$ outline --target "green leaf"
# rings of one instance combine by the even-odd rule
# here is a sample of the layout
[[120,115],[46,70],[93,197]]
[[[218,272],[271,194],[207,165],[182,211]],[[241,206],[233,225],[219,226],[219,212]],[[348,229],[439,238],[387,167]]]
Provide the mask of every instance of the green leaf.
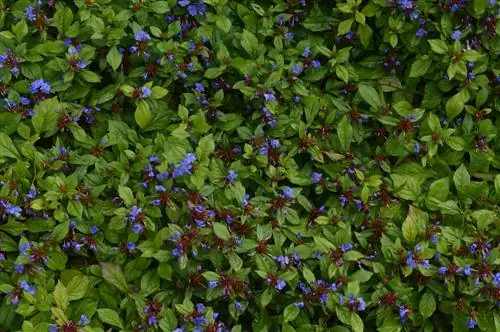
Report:
[[426,291],[420,300],[419,305],[419,310],[424,319],[426,319],[432,316],[432,315],[436,309],[436,303],[434,297],[431,292],[427,292]]
[[120,185],[119,184],[118,191],[120,197],[124,202],[127,206],[131,206],[135,201],[135,199],[132,190],[128,187]]
[[368,104],[377,109],[381,107],[381,102],[380,98],[376,89],[370,86],[366,85],[359,85],[359,92],[361,96]]
[[236,253],[230,252],[226,254],[226,258],[227,258],[232,268],[235,272],[237,272],[241,269],[243,265],[243,261]]
[[465,186],[470,184],[470,176],[464,164],[461,164],[457,169],[454,174],[453,177],[454,183],[458,190],[462,190]]
[[225,224],[215,222],[214,224],[213,222],[213,229],[216,236],[223,240],[228,241],[230,240],[230,233],[226,225],[223,225]]
[[0,132],[0,158],[4,157],[8,157],[18,159],[21,157],[13,142],[12,141],[9,136],[2,132]]
[[441,54],[445,54],[448,52],[448,48],[447,44],[443,41],[439,39],[433,39],[435,40],[430,40],[428,41],[430,45],[432,50],[436,53]]
[[120,266],[113,263],[101,262],[102,276],[107,282],[116,287],[123,292],[128,292],[128,286],[124,275]]
[[477,227],[479,231],[483,230],[497,218],[497,214],[493,211],[482,209],[480,210],[474,211],[471,215],[473,219],[475,219],[477,223]]
[[212,79],[217,77],[224,73],[225,67],[214,67],[206,70],[204,76],[206,78]]
[[151,97],[154,99],[160,99],[164,97],[168,94],[168,90],[165,88],[158,86],[156,86],[152,88],[152,92]]
[[429,188],[428,197],[431,197],[436,199],[440,201],[444,201],[447,199],[449,192],[449,179],[447,178],[443,178],[438,180],[437,180],[432,183]]
[[343,151],[348,151],[353,137],[353,129],[351,124],[347,117],[347,115],[345,115],[339,123],[337,127],[337,134],[339,138],[340,144]]
[[304,266],[302,272],[305,280],[311,285],[313,285],[316,281],[316,279],[313,272],[308,268]]
[[488,0],[473,0],[473,4],[472,7],[474,11],[474,13],[478,16],[482,15],[486,10],[488,7]]
[[68,296],[66,288],[61,281],[59,281],[56,286],[54,290],[54,299],[57,306],[59,308],[64,311],[65,311],[68,306],[69,302]]
[[124,329],[124,327],[123,323],[118,314],[115,310],[106,308],[102,308],[97,310],[98,315],[100,320],[104,323],[108,324],[112,326],[118,327],[122,329]]
[[21,118],[18,114],[9,112],[0,112],[0,131],[7,135],[10,135],[18,130],[18,134],[19,132],[23,138],[27,139],[26,135],[24,135],[24,131],[28,131],[28,139],[29,137],[29,126],[25,125],[20,126],[20,122]]
[[51,98],[42,101],[36,104],[34,108],[35,114],[32,119],[32,124],[36,133],[40,134],[48,132],[51,134],[55,132],[58,116],[57,112],[61,110],[60,105],[56,98]]
[[288,322],[293,321],[296,319],[300,312],[299,308],[297,307],[295,303],[291,303],[284,309],[283,314],[283,322]]
[[258,46],[258,40],[256,36],[248,30],[244,29],[241,36],[241,40],[240,42],[242,46],[245,50],[250,56],[255,57],[256,55],[257,50]]
[[56,41],[48,41],[42,44],[40,44],[34,47],[34,52],[41,54],[39,55],[48,56],[56,56],[64,52],[68,49],[62,40],[58,40]]
[[345,252],[343,255],[344,259],[348,261],[356,261],[364,257],[365,256],[361,253],[357,251],[350,250],[350,251]]
[[212,134],[211,134],[201,138],[198,143],[198,147],[196,150],[196,154],[198,159],[200,160],[204,160],[208,158],[215,150],[215,144],[214,139]]
[[89,70],[83,70],[79,71],[79,73],[84,80],[90,83],[99,83],[101,80],[101,76],[94,72]]
[[367,24],[363,25],[359,25],[358,28],[358,34],[359,32],[361,42],[364,48],[368,48],[369,44],[372,39],[373,33],[373,29],[372,31],[371,27]]
[[452,120],[459,114],[460,114],[464,107],[465,103],[464,95],[461,91],[450,98],[448,100],[446,103],[446,112],[450,120]]
[[430,58],[429,60],[428,56],[421,58],[414,61],[411,67],[409,77],[418,77],[422,76],[426,73],[430,66],[432,62]]
[[135,111],[134,116],[136,122],[141,129],[143,129],[149,125],[152,119],[152,116],[150,108],[148,103],[144,100],[140,100],[135,103],[137,107]]
[[352,19],[348,19],[343,21],[338,25],[338,31],[337,33],[340,37],[340,35],[344,35],[347,33],[351,30],[351,27],[354,22],[354,20]]
[[415,209],[410,205],[408,214],[404,222],[403,221],[402,230],[403,236],[407,243],[412,244],[414,243],[418,234],[417,223],[417,217],[415,211]]
[[455,136],[451,136],[445,139],[446,143],[446,144],[456,151],[463,151],[465,147],[466,143],[464,139],[460,137]]
[[160,14],[164,14],[168,12],[170,9],[167,1],[154,1],[149,4],[149,8],[152,12]]
[[69,301],[73,301],[81,299],[85,296],[86,293],[89,288],[90,284],[89,278],[85,276],[81,275],[73,277],[67,285],[66,289]]
[[221,15],[217,16],[216,23],[217,28],[218,28],[224,32],[227,33],[230,31],[232,24],[230,19],[224,16],[219,16]]
[[12,30],[15,35],[18,42],[20,42],[28,33],[28,27],[26,22],[24,19],[20,21],[17,24],[13,25]]
[[120,65],[122,61],[122,55],[115,46],[112,46],[106,57],[107,64],[108,63],[111,67],[112,69],[116,71]]
[[362,320],[357,313],[353,312],[351,314],[350,324],[352,328],[353,332],[363,332],[364,330],[364,325]]
[[58,30],[61,35],[65,35],[67,32],[73,20],[73,14],[70,8],[66,7],[61,7],[55,12],[53,20],[54,24]]

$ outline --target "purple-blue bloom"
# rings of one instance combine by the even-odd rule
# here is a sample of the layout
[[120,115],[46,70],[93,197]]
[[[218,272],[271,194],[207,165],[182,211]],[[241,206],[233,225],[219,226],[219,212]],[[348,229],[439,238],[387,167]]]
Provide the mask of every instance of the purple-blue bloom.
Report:
[[51,87],[47,82],[42,79],[40,79],[31,83],[30,88],[30,92],[33,94],[39,93],[48,94],[51,92]]
[[226,177],[227,181],[230,183],[232,183],[236,181],[238,177],[238,176],[237,172],[233,169],[231,167],[231,170],[230,168]]
[[151,38],[149,34],[143,30],[139,30],[135,35],[135,40],[139,42],[144,42],[150,40],[151,40]]
[[456,30],[452,32],[451,37],[454,40],[458,40],[460,39],[462,35],[461,31],[457,30]]
[[293,189],[289,188],[290,187],[286,187],[283,190],[283,194],[281,195],[285,198],[289,199],[293,199],[295,197],[294,194]]

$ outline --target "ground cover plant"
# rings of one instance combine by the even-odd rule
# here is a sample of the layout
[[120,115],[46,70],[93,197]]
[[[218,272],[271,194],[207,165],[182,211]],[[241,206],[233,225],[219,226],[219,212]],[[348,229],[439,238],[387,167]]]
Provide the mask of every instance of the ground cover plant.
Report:
[[500,331],[500,275],[499,268],[500,138],[500,71],[499,4],[494,0],[351,0],[343,1],[113,0],[0,1],[0,245],[0,331],[288,331]]

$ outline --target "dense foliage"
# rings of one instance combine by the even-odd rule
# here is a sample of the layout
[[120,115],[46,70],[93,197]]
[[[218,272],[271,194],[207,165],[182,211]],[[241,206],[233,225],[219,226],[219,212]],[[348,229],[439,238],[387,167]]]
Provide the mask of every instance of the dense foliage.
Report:
[[5,331],[297,331],[500,331],[499,215],[500,209],[500,37],[500,5],[494,0],[349,0],[345,1],[111,0],[0,0],[0,105],[0,327]]

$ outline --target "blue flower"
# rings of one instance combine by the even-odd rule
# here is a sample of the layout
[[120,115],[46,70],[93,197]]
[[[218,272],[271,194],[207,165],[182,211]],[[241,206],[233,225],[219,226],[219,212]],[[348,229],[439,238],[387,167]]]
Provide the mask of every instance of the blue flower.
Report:
[[406,307],[402,306],[403,305],[399,306],[399,312],[400,318],[404,324],[405,321],[406,323],[407,317],[407,313],[408,311]]
[[209,281],[208,286],[208,287],[213,289],[214,288],[218,287],[218,282],[216,281]]
[[143,230],[143,226],[140,224],[134,224],[132,227],[132,232],[133,232],[137,234],[142,232]]
[[360,311],[364,311],[366,308],[366,304],[362,297],[357,298],[358,306],[356,310],[359,312]]
[[6,204],[2,204],[5,208],[7,214],[16,217],[20,217],[21,215],[22,209],[10,203],[4,203]]
[[90,227],[90,232],[91,234],[95,234],[99,232],[99,228],[96,226],[94,225]]
[[156,325],[158,322],[158,320],[156,316],[155,315],[151,315],[148,319],[148,324],[151,325]]
[[441,274],[446,274],[448,272],[448,268],[446,267],[441,267],[438,269],[438,273]]
[[193,323],[198,326],[202,326],[205,325],[205,318],[202,316],[198,316],[193,319]]
[[226,177],[227,181],[230,183],[232,183],[236,181],[238,177],[238,176],[237,172],[233,169],[231,167],[231,170],[230,168]]
[[416,32],[416,36],[419,37],[423,37],[427,35],[427,31],[425,29],[421,28],[419,28]]
[[289,199],[293,199],[295,197],[294,194],[293,190],[291,188],[287,187],[286,186],[283,190],[283,192],[282,196],[285,198]]
[[87,65],[86,61],[82,59],[81,59],[77,61],[76,67],[79,69],[84,69]]
[[299,75],[302,71],[302,66],[300,65],[295,65],[291,67],[292,71],[295,75]]
[[250,197],[250,195],[246,194],[241,202],[241,205],[244,207],[248,206],[249,203],[248,200]]
[[472,72],[468,72],[467,75],[467,79],[469,80],[473,80],[475,78],[475,74]]
[[301,55],[303,56],[301,57],[307,57],[305,58],[309,57],[310,53],[311,53],[311,49],[308,47],[306,48],[305,49]]
[[199,313],[203,313],[205,309],[205,308],[204,304],[200,303],[196,305],[196,311]]
[[36,8],[33,6],[31,5],[25,8],[25,14],[30,22],[32,22],[36,21],[37,16],[36,13]]
[[265,101],[275,101],[276,99],[275,94],[274,96],[274,91],[271,90],[266,93],[264,93],[264,97]]
[[50,324],[49,331],[50,332],[59,332],[60,330],[58,326],[54,324],[52,324],[51,326]]
[[142,42],[147,41],[151,39],[150,35],[146,32],[142,30],[139,30],[135,35],[135,40],[139,42]]
[[42,79],[40,79],[31,83],[30,88],[30,92],[33,94],[39,93],[48,94],[51,92],[51,87],[47,82]]
[[298,309],[302,309],[304,306],[304,302],[302,301],[300,301],[295,304]]
[[164,186],[160,185],[156,185],[155,188],[156,192],[166,192],[166,188]]
[[341,245],[340,248],[342,252],[344,252],[352,250],[353,247],[351,243],[348,243]]
[[413,252],[410,250],[408,250],[408,253],[406,255],[406,264],[409,268],[414,269],[418,268],[417,267],[417,263],[413,257]]
[[160,157],[159,157],[156,155],[150,155],[148,159],[150,163],[156,163],[160,162]]
[[243,307],[243,306],[240,302],[236,301],[234,304],[234,308],[237,310],[241,310]]
[[451,37],[454,40],[458,40],[460,39],[462,35],[461,31],[457,30],[456,30],[452,32]]
[[313,172],[311,176],[311,178],[312,182],[317,184],[318,183],[322,180],[322,173],[314,172]]
[[275,149],[280,147],[280,141],[277,139],[272,139],[270,143],[271,147]]
[[197,91],[201,93],[203,93],[205,90],[204,86],[200,83],[195,83],[194,86]]
[[82,325],[86,325],[89,324],[90,321],[86,315],[82,314],[80,317],[79,323]]
[[262,156],[264,156],[268,154],[268,147],[267,145],[259,149],[259,154]]
[[468,265],[466,265],[463,270],[465,276],[470,276],[472,272],[470,266]]
[[134,251],[136,248],[136,244],[132,242],[128,242],[127,245],[127,249],[131,251]]
[[318,60],[313,60],[311,63],[312,68],[316,69],[321,67],[321,62]]
[[142,209],[135,205],[130,209],[129,214],[129,220],[131,221],[135,221],[140,214],[142,213]]
[[475,327],[478,323],[477,324],[477,320],[471,318],[466,321],[467,326],[471,329],[475,328]]
[[286,283],[283,279],[279,278],[278,279],[276,283],[275,288],[280,291],[284,289],[286,287]]
[[24,291],[28,293],[33,296],[36,294],[36,288],[34,285],[30,285],[29,283],[24,280],[21,280],[19,283],[19,287]]
[[27,254],[27,252],[28,248],[32,245],[28,242],[24,243],[23,243],[19,245],[19,249],[22,256],[26,256]]
[[145,99],[143,98],[147,98],[152,95],[152,90],[148,87],[146,86],[142,86],[140,89],[140,97],[138,98]]
[[494,283],[496,287],[499,287],[500,285],[500,272],[498,272],[493,276],[492,281]]
[[434,233],[431,237],[431,241],[434,245],[435,244],[438,242],[438,236],[435,234]]

